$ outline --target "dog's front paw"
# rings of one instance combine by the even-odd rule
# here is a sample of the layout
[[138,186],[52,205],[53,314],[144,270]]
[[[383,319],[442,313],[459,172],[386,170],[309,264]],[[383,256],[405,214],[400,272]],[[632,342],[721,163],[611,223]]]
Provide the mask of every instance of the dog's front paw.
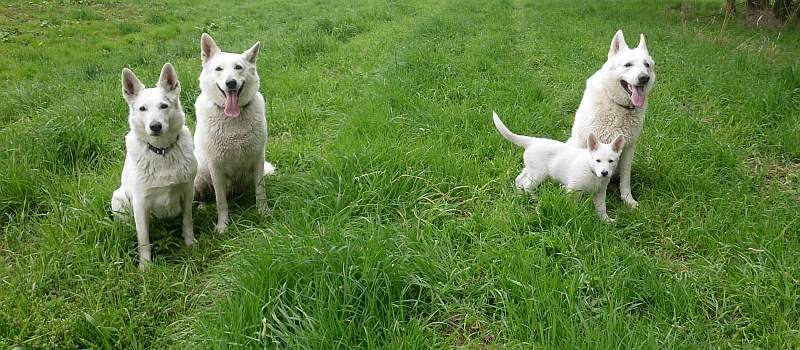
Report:
[[197,241],[194,237],[190,237],[188,238],[184,238],[185,243],[187,247],[192,247]]
[[607,213],[603,212],[598,212],[598,217],[599,215],[600,219],[607,223],[611,223],[615,222],[615,219],[610,218]]
[[638,207],[638,202],[631,196],[633,195],[630,195],[622,197],[623,200],[629,208],[634,209]]
[[268,204],[264,201],[257,204],[258,210],[262,215],[267,215],[269,214],[271,210]]
[[215,232],[220,234],[225,232],[227,228],[227,223],[225,222],[218,222],[215,226]]

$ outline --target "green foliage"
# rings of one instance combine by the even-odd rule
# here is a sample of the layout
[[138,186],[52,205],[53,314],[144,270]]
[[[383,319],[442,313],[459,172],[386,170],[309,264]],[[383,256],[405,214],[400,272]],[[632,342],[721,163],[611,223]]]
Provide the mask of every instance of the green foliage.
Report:
[[[175,0],[148,4],[107,1],[17,1],[0,9],[0,170],[0,348],[449,348],[800,348],[800,261],[799,216],[800,147],[800,39],[799,35],[685,19],[672,2],[478,1],[242,1],[233,6]],[[241,52],[260,39],[264,47],[258,62],[263,92],[269,103],[270,141],[266,157],[278,166],[278,175],[266,179],[272,215],[260,216],[250,195],[234,200],[229,233],[213,235],[214,206],[194,210],[198,246],[184,248],[177,219],[153,224],[154,264],[148,272],[138,272],[133,225],[109,218],[109,196],[118,184],[123,161],[127,111],[120,93],[119,70],[130,66],[147,85],[153,85],[164,62],[174,63],[183,86],[183,104],[193,129],[193,100],[198,96],[199,36],[208,30],[225,51]],[[533,194],[516,193],[512,184],[520,165],[521,151],[502,139],[491,124],[491,110],[497,110],[513,131],[566,140],[586,79],[603,64],[612,34],[621,27],[634,45],[636,34],[645,32],[659,75],[634,163],[633,182],[640,209],[627,210],[613,186],[607,203],[616,223],[608,226],[596,218],[590,200],[546,183]]]

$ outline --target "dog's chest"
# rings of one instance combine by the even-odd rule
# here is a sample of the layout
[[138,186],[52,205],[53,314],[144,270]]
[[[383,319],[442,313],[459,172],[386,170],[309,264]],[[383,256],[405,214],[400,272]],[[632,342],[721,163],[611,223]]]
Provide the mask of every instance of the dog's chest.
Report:
[[150,209],[150,214],[158,218],[169,218],[177,216],[183,212],[183,201],[186,194],[186,184],[180,184],[161,187],[155,187],[147,188],[144,192],[145,201],[147,202]]
[[134,165],[138,174],[137,177],[142,184],[147,188],[160,188],[193,182],[196,171],[197,164],[194,159],[194,155],[189,151],[177,147],[160,156],[149,150],[142,150],[140,156],[136,158]]
[[603,180],[594,174],[591,168],[581,165],[574,165],[571,169],[568,180],[566,182],[565,187],[574,191],[578,191],[590,194],[596,193],[598,191],[603,187]]
[[592,123],[592,130],[602,143],[611,143],[618,135],[623,135],[628,142],[635,141],[640,135],[643,124],[644,113],[641,109],[632,111],[618,106],[610,102],[598,105]]
[[216,158],[235,158],[239,157],[250,158],[262,152],[266,142],[266,136],[265,123],[262,116],[258,116],[251,112],[249,113],[243,111],[242,115],[237,118],[226,118],[220,115],[216,118],[211,118],[207,130],[208,135],[204,140],[204,146],[209,156]]
[[173,148],[161,155],[155,153],[144,147],[138,148],[136,153],[127,155],[131,161],[129,170],[135,172],[127,178],[136,185],[132,184],[129,190],[139,192],[150,210],[151,215],[160,218],[176,217],[183,211],[183,201],[187,187],[192,185],[196,172],[197,163],[194,157],[192,147],[183,147],[179,143]]

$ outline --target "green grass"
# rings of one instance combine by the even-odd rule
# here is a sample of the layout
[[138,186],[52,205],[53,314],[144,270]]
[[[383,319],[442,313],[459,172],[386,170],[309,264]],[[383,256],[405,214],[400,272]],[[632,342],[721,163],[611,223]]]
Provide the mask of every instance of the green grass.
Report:
[[[588,348],[800,348],[800,34],[722,24],[717,1],[687,2],[688,15],[679,13],[677,1],[312,1],[241,1],[235,6],[177,0],[162,4],[79,1],[15,1],[0,6],[0,269],[0,348],[378,348]],[[123,161],[127,110],[120,94],[119,71],[128,65],[150,86],[164,62],[173,62],[181,79],[188,123],[194,127],[193,101],[198,94],[199,36],[208,30],[225,50],[242,51],[259,39],[263,45],[259,63],[263,92],[269,103],[270,144],[266,155],[280,171],[266,183],[273,214],[262,218],[248,196],[235,202],[228,234],[213,235],[214,206],[194,212],[199,244],[190,250],[183,246],[177,221],[153,225],[155,263],[148,272],[138,272],[133,226],[109,220],[109,197],[118,184]],[[644,31],[659,74],[634,163],[633,191],[641,207],[627,210],[612,187],[608,205],[617,222],[608,226],[596,218],[589,198],[569,194],[547,183],[530,196],[512,188],[522,153],[497,134],[489,118],[495,109],[514,131],[566,140],[587,77],[603,64],[612,34],[620,27],[632,42]]]

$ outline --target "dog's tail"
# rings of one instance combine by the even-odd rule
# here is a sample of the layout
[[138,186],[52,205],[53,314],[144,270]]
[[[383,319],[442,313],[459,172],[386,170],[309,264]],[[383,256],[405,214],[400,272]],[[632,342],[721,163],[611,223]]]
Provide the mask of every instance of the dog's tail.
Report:
[[493,110],[493,120],[496,127],[500,134],[505,138],[520,147],[525,148],[535,139],[532,137],[524,136],[515,134],[508,129],[503,123],[500,119],[498,115]]

